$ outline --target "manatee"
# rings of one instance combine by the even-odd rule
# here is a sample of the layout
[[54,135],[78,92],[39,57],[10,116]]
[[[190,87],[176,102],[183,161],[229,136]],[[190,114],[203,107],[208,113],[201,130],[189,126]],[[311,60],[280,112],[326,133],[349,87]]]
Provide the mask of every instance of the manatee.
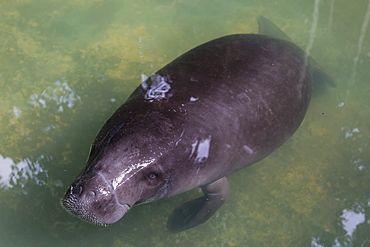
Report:
[[92,145],[87,164],[68,189],[61,204],[71,213],[86,221],[99,225],[107,225],[118,221],[132,207],[142,203],[169,197],[200,187],[205,195],[186,203],[173,211],[168,220],[167,227],[172,232],[180,232],[204,223],[221,207],[230,194],[230,188],[226,175],[251,165],[266,157],[283,144],[297,130],[305,116],[311,97],[311,85],[316,75],[325,75],[305,52],[295,44],[278,28],[264,17],[259,17],[260,34],[237,34],[221,37],[197,46],[177,58],[152,75],[140,85],[103,126]]

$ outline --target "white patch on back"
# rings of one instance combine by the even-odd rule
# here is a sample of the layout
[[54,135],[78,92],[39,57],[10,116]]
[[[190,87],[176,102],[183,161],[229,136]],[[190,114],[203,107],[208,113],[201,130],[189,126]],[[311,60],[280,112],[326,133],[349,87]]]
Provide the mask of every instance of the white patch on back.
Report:
[[194,162],[197,163],[201,163],[206,162],[209,156],[210,146],[211,140],[211,136],[208,136],[208,138],[197,140],[194,141],[191,146],[192,146],[192,150],[190,156],[190,157],[195,156]]
[[199,143],[197,151],[197,155],[195,159],[195,162],[198,163],[204,162],[208,159],[210,146],[211,138],[211,136],[210,135],[207,139],[203,139],[199,141]]
[[148,83],[148,80],[144,81],[142,84],[143,89],[146,90],[147,87],[148,89],[144,97],[145,99],[150,101],[151,102],[155,100],[160,100],[164,98],[166,98],[166,94],[171,88],[170,84],[167,82],[165,77],[155,74],[154,74],[150,77],[151,83]]
[[245,151],[250,155],[252,155],[254,152],[249,146],[245,145],[243,147],[244,152]]
[[196,141],[191,144],[192,148],[192,149],[191,153],[189,157],[192,157],[199,142],[199,140],[194,140]]
[[198,98],[192,97],[190,97],[190,101],[193,102],[198,100]]

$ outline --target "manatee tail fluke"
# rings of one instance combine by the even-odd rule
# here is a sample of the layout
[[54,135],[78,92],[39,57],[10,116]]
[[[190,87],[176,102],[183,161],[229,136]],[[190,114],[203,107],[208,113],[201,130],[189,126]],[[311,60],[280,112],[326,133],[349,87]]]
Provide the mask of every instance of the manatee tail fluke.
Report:
[[[257,17],[258,23],[258,33],[263,35],[267,35],[276,38],[291,42],[291,39],[279,28],[273,23],[269,20],[263,16],[259,16]],[[309,60],[313,68],[312,81],[313,81],[314,89],[315,92],[320,91],[325,87],[325,83],[332,87],[336,87],[336,85],[334,81],[329,75],[322,71],[317,63],[310,57],[309,56]]]
[[336,84],[332,78],[326,73],[322,71],[318,68],[315,68],[313,72],[313,82],[322,84],[326,84],[325,83],[335,88],[336,86]]
[[258,33],[263,35],[267,35],[275,38],[285,40],[291,42],[291,40],[288,35],[287,35],[282,31],[274,24],[269,20],[263,16],[259,16],[257,17],[258,25]]

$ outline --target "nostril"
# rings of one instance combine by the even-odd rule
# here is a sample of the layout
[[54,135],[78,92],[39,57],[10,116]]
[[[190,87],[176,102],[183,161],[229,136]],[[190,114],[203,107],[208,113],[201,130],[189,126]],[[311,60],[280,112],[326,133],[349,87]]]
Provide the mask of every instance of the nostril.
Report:
[[71,186],[71,191],[72,193],[77,195],[80,196],[82,194],[83,190],[83,186],[80,184],[74,187]]
[[89,191],[86,195],[88,198],[92,199],[96,197],[96,192],[92,190],[93,191]]

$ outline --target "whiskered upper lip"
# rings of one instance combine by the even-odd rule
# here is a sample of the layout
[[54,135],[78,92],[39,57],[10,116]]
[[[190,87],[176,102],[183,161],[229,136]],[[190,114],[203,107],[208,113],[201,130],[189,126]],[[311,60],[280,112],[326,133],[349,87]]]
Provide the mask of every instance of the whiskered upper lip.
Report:
[[[128,210],[130,210],[133,205],[129,198],[121,198],[117,192],[113,187],[111,181],[104,174],[99,172],[90,177],[86,177],[88,179],[84,185],[91,186],[81,193],[77,193],[77,191],[73,191],[73,187],[71,186],[61,201],[63,207],[70,213],[80,218],[81,219],[94,224],[105,226],[116,222],[126,214]],[[75,182],[73,186],[77,184],[80,182]],[[128,202],[125,200],[128,199]]]
[[131,209],[130,205],[126,203],[122,203],[118,201],[116,195],[113,196],[116,198],[116,204],[115,213],[112,218],[109,217],[105,219],[102,218],[90,211],[85,209],[84,208],[77,199],[72,196],[69,196],[62,199],[61,203],[64,208],[71,214],[78,217],[83,220],[89,223],[96,224],[94,225],[106,226],[114,223],[117,221]]

